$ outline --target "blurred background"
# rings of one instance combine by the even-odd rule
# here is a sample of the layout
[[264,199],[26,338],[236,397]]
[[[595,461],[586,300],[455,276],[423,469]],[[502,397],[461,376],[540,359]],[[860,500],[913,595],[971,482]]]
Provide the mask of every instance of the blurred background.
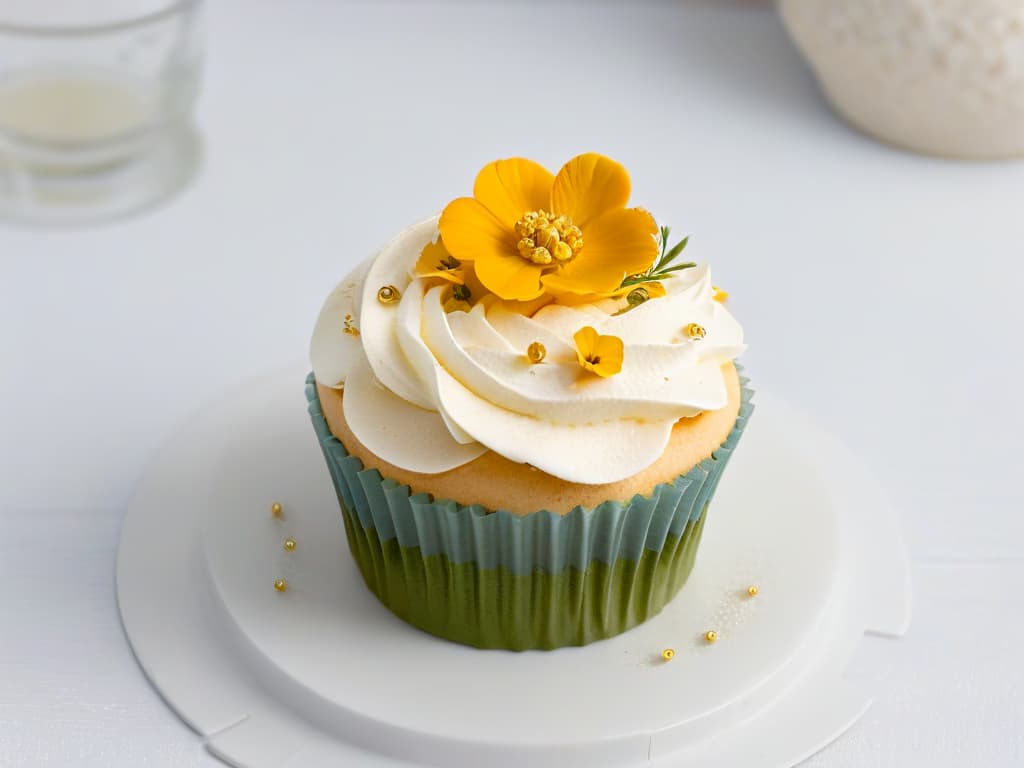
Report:
[[598,151],[621,161],[633,175],[633,201],[690,239],[689,257],[710,264],[751,344],[743,362],[758,388],[795,402],[867,460],[901,511],[914,565],[916,612],[913,630],[866,721],[809,765],[1018,765],[1024,761],[1021,645],[1024,625],[1013,610],[1024,587],[1024,497],[1016,481],[1024,416],[1013,400],[1024,371],[1019,355],[1024,214],[1024,82],[1024,2],[911,0],[657,1],[626,2],[242,0],[75,4],[0,0],[0,527],[14,551],[0,634],[0,765],[207,765],[199,746],[147,688],[126,648],[113,604],[112,562],[120,518],[138,475],[175,428],[201,405],[233,393],[247,379],[303,357],[320,302],[349,269],[400,230],[469,191],[476,171],[494,158],[522,155],[554,168],[581,151]]

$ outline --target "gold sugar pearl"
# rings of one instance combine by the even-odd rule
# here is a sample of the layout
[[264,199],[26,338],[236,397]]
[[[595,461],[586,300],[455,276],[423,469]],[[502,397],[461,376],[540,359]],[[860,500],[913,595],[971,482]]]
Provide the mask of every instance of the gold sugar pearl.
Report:
[[718,638],[717,632],[714,630],[709,630],[704,634],[705,641],[709,644],[716,642]]
[[377,293],[377,298],[380,303],[385,304],[393,303],[399,300],[401,295],[399,290],[394,285],[387,285],[380,288]]
[[748,596],[753,597],[757,596],[759,592],[759,588],[755,585],[750,585],[747,589]]
[[700,340],[706,337],[706,329],[698,323],[690,323],[683,329],[688,338],[692,340]]
[[532,342],[527,349],[527,357],[532,364],[537,364],[542,362],[546,356],[546,349],[544,345],[539,342]]
[[661,656],[665,661],[669,661],[673,659],[675,654],[675,650],[671,648],[667,648],[662,651]]
[[283,579],[277,579],[274,583],[274,589],[279,592],[284,592],[288,587],[287,582]]
[[282,518],[283,509],[282,505],[278,502],[274,502],[271,507],[272,516],[276,518]]
[[284,541],[283,546],[284,550],[290,552],[294,551],[297,547],[297,543],[294,538],[289,538]]

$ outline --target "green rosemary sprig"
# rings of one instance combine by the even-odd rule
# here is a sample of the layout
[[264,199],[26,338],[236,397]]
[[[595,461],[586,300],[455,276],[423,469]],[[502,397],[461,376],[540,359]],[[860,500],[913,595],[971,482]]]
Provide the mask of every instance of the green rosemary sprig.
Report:
[[659,259],[645,272],[627,276],[621,283],[620,288],[661,280],[671,277],[672,273],[697,266],[695,262],[672,263],[682,254],[688,244],[688,235],[670,249],[668,247],[670,228],[664,225],[659,231],[660,253]]

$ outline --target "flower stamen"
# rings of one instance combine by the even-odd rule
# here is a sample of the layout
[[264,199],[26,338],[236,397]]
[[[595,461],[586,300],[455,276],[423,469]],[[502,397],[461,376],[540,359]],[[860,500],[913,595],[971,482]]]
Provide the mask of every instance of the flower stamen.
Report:
[[523,259],[535,264],[545,266],[553,264],[560,265],[570,262],[583,247],[583,234],[579,227],[575,226],[570,217],[541,210],[526,212],[515,224],[515,230],[520,239],[517,244],[518,253]]

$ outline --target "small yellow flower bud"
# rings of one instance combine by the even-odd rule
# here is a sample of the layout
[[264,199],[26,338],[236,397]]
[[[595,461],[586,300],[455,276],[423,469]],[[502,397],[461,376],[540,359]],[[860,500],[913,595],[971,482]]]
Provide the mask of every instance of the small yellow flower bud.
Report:
[[645,288],[641,286],[634,289],[627,294],[626,299],[629,306],[632,307],[638,306],[650,299],[650,292]]

